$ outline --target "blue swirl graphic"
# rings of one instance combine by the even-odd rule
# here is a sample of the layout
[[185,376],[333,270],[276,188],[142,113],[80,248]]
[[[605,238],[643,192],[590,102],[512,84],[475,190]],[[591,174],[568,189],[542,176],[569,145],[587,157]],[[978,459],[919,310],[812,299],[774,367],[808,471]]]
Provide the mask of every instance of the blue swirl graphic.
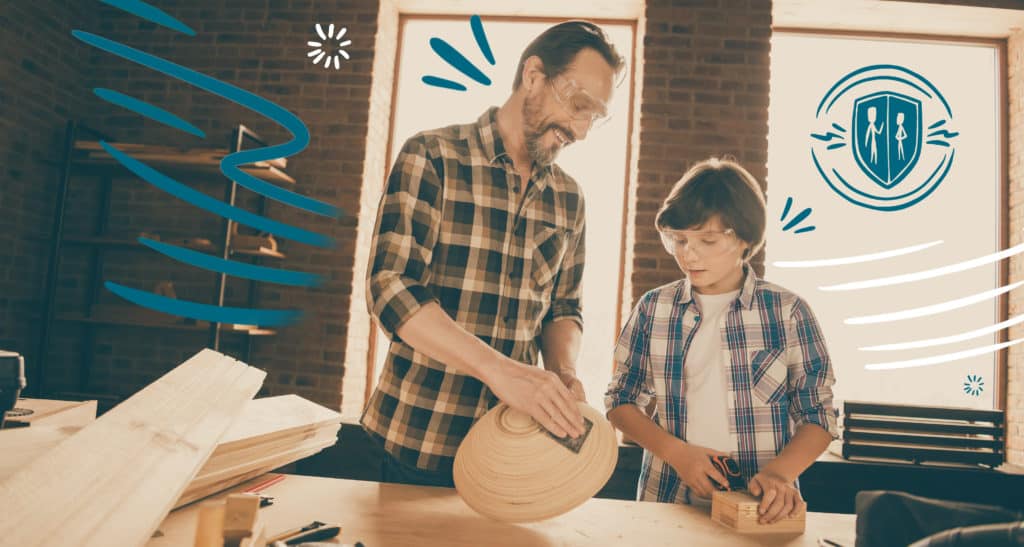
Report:
[[[73,30],[71,35],[88,45],[151,69],[227,99],[272,120],[291,133],[293,139],[281,144],[231,153],[220,161],[221,173],[237,184],[263,196],[302,210],[336,219],[343,212],[333,205],[286,190],[243,171],[241,166],[295,155],[305,149],[310,139],[308,128],[297,116],[274,103],[244,90],[164,59],[85,31]],[[102,140],[101,147],[119,163],[150,184],[196,207],[258,230],[317,247],[333,247],[334,241],[329,237],[273,220],[212,198],[177,181]],[[113,293],[137,305],[168,314],[212,322],[269,326],[286,325],[298,321],[303,314],[298,310],[273,310],[220,306],[170,298],[107,281],[103,285]],[[179,262],[207,270],[245,279],[285,285],[311,287],[322,282],[320,277],[310,273],[237,262],[144,238],[137,239],[141,244]],[[191,123],[163,109],[114,90],[99,88],[93,90],[101,99],[192,135],[205,139],[205,134]],[[140,0],[100,0],[110,5],[168,28],[193,36],[192,29],[168,14]]]
[[325,216],[338,218],[340,211],[334,206],[281,188],[242,171],[238,166],[295,155],[305,149],[309,142],[309,133],[304,123],[294,114],[272,102],[242,89],[193,70],[100,36],[80,30],[73,30],[72,35],[84,42],[97,48],[190,84],[204,90],[218,95],[271,119],[289,131],[295,138],[282,144],[232,153],[221,160],[221,169],[223,174],[249,190],[293,207]]
[[117,91],[103,88],[94,88],[94,94],[106,101],[156,121],[191,134],[205,140],[206,136],[204,132],[192,124],[168,111],[146,102],[134,98]]

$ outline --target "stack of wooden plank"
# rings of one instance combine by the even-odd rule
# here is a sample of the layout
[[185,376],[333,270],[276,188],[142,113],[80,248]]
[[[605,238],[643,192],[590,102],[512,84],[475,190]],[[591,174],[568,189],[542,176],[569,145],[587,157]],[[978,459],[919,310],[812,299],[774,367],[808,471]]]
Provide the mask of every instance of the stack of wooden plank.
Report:
[[[292,462],[334,444],[340,424],[340,414],[293,395],[252,400],[266,373],[211,350],[206,349],[85,427],[27,427],[0,433],[0,537],[19,545],[143,545],[170,510]],[[59,534],[52,527],[60,522]]]
[[251,400],[240,417],[226,433],[206,464],[188,486],[176,506],[183,505],[241,483],[277,468],[317,453],[336,442],[341,420],[340,414],[295,395]]
[[[33,545],[124,546],[141,545],[152,534],[246,404],[258,392],[266,373],[210,350],[204,350],[0,482],[0,536],[9,545]],[[5,437],[0,442],[6,447]]]
[[[222,437],[209,458],[175,504],[176,508],[246,481],[277,468],[310,456],[333,445],[336,441],[341,419],[340,414],[295,395],[286,395],[248,401],[240,415]],[[37,428],[4,432],[1,438],[4,449],[0,456],[0,481],[16,472],[44,454],[78,431],[80,427]]]

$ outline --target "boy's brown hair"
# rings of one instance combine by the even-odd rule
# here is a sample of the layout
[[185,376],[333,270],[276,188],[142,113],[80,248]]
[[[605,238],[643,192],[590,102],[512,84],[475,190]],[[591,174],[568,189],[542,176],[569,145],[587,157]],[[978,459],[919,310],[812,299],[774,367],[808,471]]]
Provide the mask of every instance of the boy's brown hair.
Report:
[[738,238],[747,243],[750,248],[743,258],[748,259],[757,253],[764,242],[766,223],[766,208],[764,195],[756,179],[738,163],[729,159],[710,158],[696,164],[683,175],[666,198],[655,219],[655,225],[659,231],[691,229],[703,225],[716,214],[725,228],[733,230]]

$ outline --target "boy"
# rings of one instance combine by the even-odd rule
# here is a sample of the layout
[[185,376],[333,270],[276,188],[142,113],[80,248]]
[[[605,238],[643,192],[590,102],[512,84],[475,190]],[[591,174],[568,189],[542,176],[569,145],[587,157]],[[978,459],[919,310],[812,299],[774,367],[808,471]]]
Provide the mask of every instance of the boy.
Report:
[[[615,353],[616,369],[605,398],[610,422],[645,448],[637,499],[692,504],[708,504],[714,489],[711,480],[726,487],[728,480],[709,462],[712,455],[727,455],[736,460],[751,493],[762,498],[759,508],[761,523],[773,523],[805,507],[794,482],[837,435],[831,388],[835,379],[822,335],[808,304],[786,289],[757,278],[748,261],[763,244],[766,212],[763,194],[751,174],[734,162],[712,159],[694,165],[673,188],[655,219],[665,248],[675,259],[685,278],[648,292],[638,302],[618,339]],[[657,405],[653,420],[643,412],[654,396]]]

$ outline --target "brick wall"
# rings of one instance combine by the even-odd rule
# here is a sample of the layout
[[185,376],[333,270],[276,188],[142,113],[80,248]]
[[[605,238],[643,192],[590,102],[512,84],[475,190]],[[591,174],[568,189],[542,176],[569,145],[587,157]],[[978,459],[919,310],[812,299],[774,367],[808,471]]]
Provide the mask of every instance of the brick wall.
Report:
[[52,226],[53,201],[57,186],[58,170],[42,161],[59,159],[66,117],[72,112],[79,111],[83,102],[81,87],[86,69],[86,53],[75,46],[70,30],[73,25],[90,24],[96,20],[94,12],[81,1],[40,0],[33,2],[0,2],[0,102],[0,212],[0,306],[0,347],[25,354],[31,367],[36,350],[42,295],[42,282],[48,263],[48,239]]
[[[196,31],[194,38],[170,31],[91,0],[81,3],[99,15],[94,21],[77,18],[74,25],[197,70],[261,95],[298,115],[310,129],[311,143],[301,154],[289,158],[288,172],[297,180],[296,192],[341,206],[351,215],[358,214],[364,161],[373,50],[378,8],[376,0],[320,2],[301,0],[269,4],[232,0],[182,2],[160,6]],[[268,371],[264,394],[293,392],[335,408],[339,407],[355,247],[355,216],[335,220],[300,212],[268,201],[268,216],[333,237],[338,243],[335,249],[324,250],[277,238],[288,259],[276,265],[321,274],[327,282],[316,290],[261,284],[259,292],[260,307],[303,309],[307,317],[298,325],[281,330],[277,336],[254,338],[250,363]],[[242,122],[274,144],[290,136],[268,120],[223,99],[75,42],[66,47],[88,61],[88,79],[65,86],[78,103],[71,111],[119,140],[188,146],[226,146],[232,126]],[[91,389],[127,396],[205,345],[206,334],[118,327],[96,328],[94,347],[88,344],[81,325],[58,323],[52,362],[65,372],[54,376],[54,389],[70,387],[81,352],[96,349]],[[149,229],[168,235],[218,237],[222,219],[188,206],[128,175],[113,179],[111,226],[127,234]],[[186,267],[143,250],[108,252],[103,278],[148,290],[160,279],[173,280],[179,297],[208,302],[213,298],[213,274]],[[106,104],[90,93],[91,87],[107,87],[143,99],[185,118],[207,133],[206,142]],[[348,27],[350,59],[336,71],[312,65],[306,54],[316,23]],[[62,279],[62,307],[77,307],[87,289],[84,275],[90,249],[69,249]],[[75,182],[76,197],[82,200],[69,217],[70,225],[87,230],[93,221],[98,180],[80,176]],[[178,179],[221,200],[224,196],[224,178],[200,179]],[[229,284],[228,305],[244,305],[246,285],[238,280]],[[223,351],[234,354],[240,348],[240,335],[229,335]],[[252,208],[254,195],[240,188],[240,203]],[[102,303],[119,304],[118,298],[102,290]],[[48,224],[52,205],[36,206]]]
[[[635,230],[632,295],[634,301],[646,291],[677,278],[677,266],[661,247],[654,226],[654,219],[661,202],[673,185],[692,164],[709,156],[732,155],[763,183],[767,173],[768,98],[771,4],[770,0],[697,0],[689,1],[649,0],[647,4],[644,73],[643,78]],[[763,257],[755,257],[755,267],[763,269]]]

